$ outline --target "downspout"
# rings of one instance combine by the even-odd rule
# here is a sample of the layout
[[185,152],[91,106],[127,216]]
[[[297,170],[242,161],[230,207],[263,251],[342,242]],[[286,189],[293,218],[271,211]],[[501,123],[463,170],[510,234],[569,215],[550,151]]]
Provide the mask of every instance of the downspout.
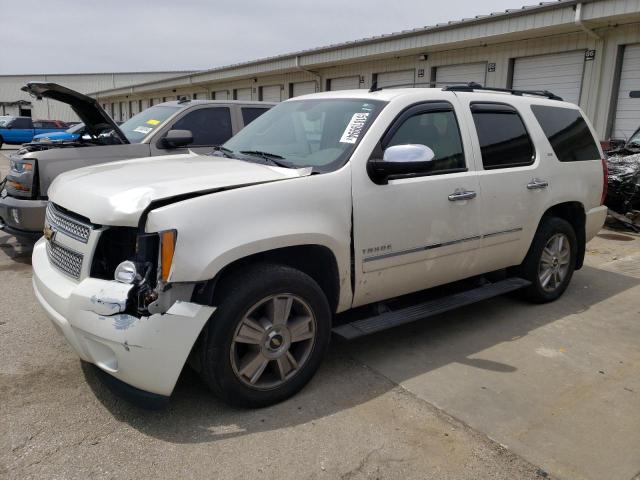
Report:
[[575,25],[579,27],[591,37],[597,40],[602,40],[602,38],[593,30],[587,27],[584,23],[582,16],[582,9],[583,3],[577,3],[575,13]]
[[320,73],[310,70],[303,68],[300,64],[300,60],[298,55],[296,55],[295,60],[295,65],[296,69],[310,74],[316,77],[315,81],[317,85],[316,91],[321,93],[322,89],[322,79]]

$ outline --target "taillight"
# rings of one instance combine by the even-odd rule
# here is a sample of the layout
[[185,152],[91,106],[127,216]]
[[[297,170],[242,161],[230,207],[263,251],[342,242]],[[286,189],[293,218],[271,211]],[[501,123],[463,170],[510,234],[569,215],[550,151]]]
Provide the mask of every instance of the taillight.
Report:
[[604,205],[608,190],[608,168],[606,159],[602,159],[603,179],[603,186],[602,190],[601,203],[600,205]]

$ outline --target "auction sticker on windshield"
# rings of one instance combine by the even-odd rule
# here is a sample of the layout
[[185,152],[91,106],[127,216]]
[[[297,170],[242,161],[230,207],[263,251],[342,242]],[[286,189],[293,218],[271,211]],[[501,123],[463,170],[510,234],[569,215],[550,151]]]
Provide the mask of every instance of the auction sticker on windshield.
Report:
[[365,125],[369,115],[369,113],[355,113],[346,128],[340,140],[340,143],[346,143],[355,144],[357,141]]
[[150,119],[145,123],[156,126],[157,125],[161,123],[159,120],[154,119]]
[[139,133],[146,134],[153,130],[152,129],[151,127],[147,127],[139,126],[134,129],[134,131]]

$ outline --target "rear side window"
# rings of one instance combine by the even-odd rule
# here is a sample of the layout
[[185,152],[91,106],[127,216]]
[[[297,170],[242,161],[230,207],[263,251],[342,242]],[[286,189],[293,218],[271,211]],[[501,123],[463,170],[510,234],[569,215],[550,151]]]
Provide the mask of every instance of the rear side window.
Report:
[[10,125],[15,129],[29,129],[33,128],[31,119],[27,118],[16,118]]
[[209,146],[220,145],[228,140],[232,135],[232,129],[230,111],[229,107],[219,107],[215,108],[203,108],[195,110],[187,114],[175,123],[171,128],[174,129],[189,130],[193,135],[193,143],[189,146]]
[[504,104],[476,103],[471,105],[471,109],[480,145],[484,169],[507,168],[530,165],[534,162],[535,152],[532,141],[520,116],[515,108]]
[[242,111],[243,124],[246,126],[267,111],[269,109],[261,108],[251,108],[247,107],[241,109]]
[[585,121],[579,111],[575,109],[537,105],[532,105],[532,110],[549,141],[559,161],[564,162],[595,160],[600,160],[600,154],[594,139]]

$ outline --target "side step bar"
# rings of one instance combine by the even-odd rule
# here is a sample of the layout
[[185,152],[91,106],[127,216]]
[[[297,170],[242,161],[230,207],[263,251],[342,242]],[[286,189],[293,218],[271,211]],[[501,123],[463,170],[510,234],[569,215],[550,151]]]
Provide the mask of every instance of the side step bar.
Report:
[[523,279],[514,277],[465,291],[398,310],[384,313],[376,316],[356,321],[333,328],[331,332],[345,340],[352,340],[367,335],[423,319],[461,307],[491,298],[529,286],[530,282]]

